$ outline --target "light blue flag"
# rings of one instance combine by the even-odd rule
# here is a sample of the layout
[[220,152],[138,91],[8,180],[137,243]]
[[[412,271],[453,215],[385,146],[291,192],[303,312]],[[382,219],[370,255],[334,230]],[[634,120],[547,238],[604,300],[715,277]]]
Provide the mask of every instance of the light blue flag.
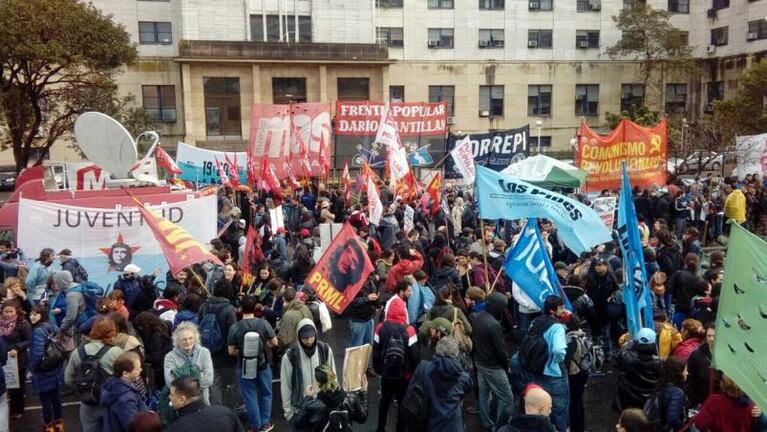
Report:
[[484,167],[476,165],[476,194],[481,218],[490,219],[546,218],[554,221],[565,245],[578,255],[591,250],[595,246],[612,240],[610,232],[594,210],[578,201]]
[[642,327],[654,328],[653,313],[653,301],[647,283],[647,277],[643,257],[643,251],[631,187],[624,162],[623,166],[622,185],[620,192],[618,206],[618,222],[617,227],[623,259],[624,273],[623,299],[626,307],[628,327],[630,333],[633,337]]
[[560,285],[539,230],[536,219],[528,219],[527,223],[515,245],[507,251],[504,263],[504,271],[537,305],[542,311],[546,297],[556,295],[562,297],[568,310],[573,311],[572,307],[566,295]]

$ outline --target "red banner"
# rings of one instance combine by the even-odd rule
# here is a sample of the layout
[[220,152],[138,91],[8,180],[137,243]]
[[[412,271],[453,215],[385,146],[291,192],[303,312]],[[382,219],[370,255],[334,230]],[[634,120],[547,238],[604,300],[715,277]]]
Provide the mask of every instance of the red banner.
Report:
[[330,244],[319,261],[305,280],[305,284],[311,286],[322,301],[326,303],[327,307],[340,315],[356,295],[367,280],[368,275],[375,269],[368,256],[366,245],[355,233],[350,224],[346,223]]
[[[447,123],[447,102],[430,103],[424,102],[409,102],[407,103],[390,103],[390,112],[396,123],[400,136],[444,135],[446,131]],[[355,136],[376,135],[384,108],[384,104],[380,102],[362,101],[336,101],[335,135],[351,135]]]
[[625,119],[608,135],[601,135],[593,131],[582,119],[580,129],[580,138],[576,155],[576,163],[579,168],[588,172],[587,181],[581,189],[587,192],[607,189],[616,190],[621,188],[621,162],[626,160],[631,184],[645,188],[657,184],[665,184],[667,172],[667,123],[665,118],[654,126],[645,128]]
[[[248,151],[252,159],[259,160],[266,155],[277,177],[281,180],[289,177],[288,161],[298,168],[306,160],[311,168],[311,176],[320,176],[324,174],[323,166],[330,166],[330,160],[322,161],[321,158],[333,154],[332,149],[328,148],[322,149],[321,146],[329,146],[332,141],[330,137],[330,105],[326,103],[302,103],[288,105],[254,104],[252,108],[250,137]],[[256,169],[258,177],[263,174],[259,165]]]

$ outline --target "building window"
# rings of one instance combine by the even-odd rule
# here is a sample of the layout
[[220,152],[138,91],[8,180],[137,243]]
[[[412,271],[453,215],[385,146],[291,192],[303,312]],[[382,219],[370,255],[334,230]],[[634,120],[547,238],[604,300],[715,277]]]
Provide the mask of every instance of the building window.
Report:
[[599,41],[600,31],[578,30],[576,32],[576,48],[582,49],[597,48],[599,47]]
[[177,121],[175,93],[175,86],[171,85],[144,85],[142,88],[143,103],[144,111],[155,120],[165,123],[173,123]]
[[601,0],[576,0],[576,7],[578,12],[582,12],[599,11],[601,8]]
[[640,107],[644,105],[644,84],[622,84],[621,89],[621,112],[628,111],[633,107]]
[[280,21],[278,15],[266,15],[266,40],[269,42],[275,42],[280,41]]
[[[250,16],[251,36],[251,41],[259,41],[276,42],[281,40],[280,35],[280,21],[278,15],[266,15],[264,24],[264,16],[259,14]],[[296,32],[298,32],[298,42],[312,42],[312,29],[311,16],[298,16],[298,30],[296,26],[295,16],[289,15],[283,23],[283,36],[282,40],[296,41]]]
[[265,35],[264,28],[263,15],[250,15],[251,41],[255,41],[260,42],[265,41]]
[[397,85],[395,86],[389,86],[389,98],[390,102],[396,102],[400,103],[405,101],[405,87],[401,85]]
[[441,28],[441,29],[430,28],[428,31],[428,44],[427,44],[429,48],[439,48],[452,49],[454,45],[454,30],[452,29]]
[[549,11],[553,10],[553,0],[529,0],[529,10],[540,10]]
[[687,83],[670,83],[666,85],[666,91],[665,110],[669,113],[675,113],[684,112],[686,108],[687,87]]
[[504,0],[479,0],[479,10],[504,10]]
[[500,85],[481,85],[479,95],[479,106],[480,116],[483,116],[486,111],[488,116],[492,117],[497,116],[503,116],[504,112],[504,86]]
[[403,32],[403,28],[399,27],[378,27],[378,41],[384,44],[388,47],[393,48],[402,48],[404,45]]
[[403,6],[403,0],[376,0],[376,6],[379,8],[402,8]]
[[172,30],[170,22],[139,22],[139,40],[141,44],[172,44]]
[[528,85],[528,116],[551,116],[552,85]]
[[584,84],[582,85],[576,85],[575,114],[579,116],[598,116],[599,88],[599,84]]
[[299,42],[312,42],[312,25],[311,16],[298,16]]
[[338,100],[369,100],[369,78],[337,78],[337,88]]
[[711,30],[711,45],[720,46],[727,45],[728,41],[728,27],[724,27],[716,28]]
[[528,48],[552,48],[552,30],[528,30]]
[[715,81],[713,82],[707,82],[707,105],[712,105],[715,101],[724,99],[724,81]]
[[307,101],[306,78],[272,78],[272,96],[274,104],[279,104],[302,103]]
[[626,10],[630,10],[634,8],[639,5],[645,5],[647,4],[646,0],[623,0],[623,9]]
[[504,29],[479,29],[479,48],[504,48]]
[[674,13],[689,14],[689,4],[690,0],[669,0],[668,5],[669,12]]
[[713,0],[712,3],[712,7],[714,10],[718,10],[727,8],[731,5],[729,0]]
[[749,22],[748,25],[748,31],[747,40],[754,40],[767,39],[767,20],[763,19],[758,20]]
[[240,85],[239,78],[231,78],[203,77],[204,89],[204,98],[206,118],[206,136],[211,136],[232,137],[230,138],[241,139]]
[[440,86],[429,86],[428,93],[429,91],[429,102],[440,102],[444,101],[447,102],[447,116],[454,116],[455,86],[443,85]]
[[530,137],[529,140],[532,149],[534,149],[537,151],[539,144],[542,152],[545,152],[547,148],[551,147],[552,140],[552,136],[539,136],[535,135]]
[[428,8],[431,9],[453,9],[454,5],[453,0],[428,0]]

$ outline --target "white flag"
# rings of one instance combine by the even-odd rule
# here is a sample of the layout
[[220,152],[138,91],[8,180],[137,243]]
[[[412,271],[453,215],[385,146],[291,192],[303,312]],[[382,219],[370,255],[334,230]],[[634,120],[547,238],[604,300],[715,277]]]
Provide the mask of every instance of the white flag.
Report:
[[469,135],[468,135],[456,143],[454,148],[451,152],[451,155],[455,162],[455,166],[462,176],[464,184],[469,184],[474,182],[475,176],[475,165]]
[[398,180],[406,176],[410,170],[407,159],[407,154],[405,148],[400,146],[396,150],[390,146],[388,154],[390,166],[390,175],[393,180]]
[[414,226],[414,209],[406,204],[404,212],[404,230],[406,234],[413,230]]
[[375,138],[375,142],[380,143],[388,147],[390,151],[401,147],[399,136],[396,123],[390,113],[388,104],[383,108],[378,130]]
[[383,214],[383,205],[379,196],[377,187],[376,186],[372,179],[368,178],[367,197],[368,195],[369,218],[370,222],[376,225],[380,224],[380,221]]

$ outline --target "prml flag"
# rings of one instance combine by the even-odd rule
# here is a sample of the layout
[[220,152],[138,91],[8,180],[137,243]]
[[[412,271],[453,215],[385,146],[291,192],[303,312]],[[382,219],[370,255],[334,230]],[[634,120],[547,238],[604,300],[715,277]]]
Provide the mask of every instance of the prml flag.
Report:
[[474,182],[475,178],[475,168],[474,159],[472,151],[470,137],[467,135],[461,140],[457,142],[454,148],[450,153],[452,158],[453,158],[456,170],[462,175],[464,184],[470,184]]
[[336,313],[341,314],[355,297],[374,268],[368,256],[366,244],[355,234],[350,224],[346,223],[323,254],[319,261],[309,274],[305,283],[311,287],[328,307]]
[[506,273],[542,311],[547,296],[556,295],[563,299],[568,310],[573,311],[572,307],[566,295],[559,284],[557,277],[539,230],[536,219],[529,218],[516,244],[507,251],[504,263],[504,269]]
[[624,275],[623,297],[626,308],[628,329],[632,337],[643,327],[654,328],[652,296],[647,285],[647,277],[643,257],[643,252],[636,213],[625,162],[622,167],[623,171],[622,185],[620,190],[617,228],[623,258],[624,270]]

